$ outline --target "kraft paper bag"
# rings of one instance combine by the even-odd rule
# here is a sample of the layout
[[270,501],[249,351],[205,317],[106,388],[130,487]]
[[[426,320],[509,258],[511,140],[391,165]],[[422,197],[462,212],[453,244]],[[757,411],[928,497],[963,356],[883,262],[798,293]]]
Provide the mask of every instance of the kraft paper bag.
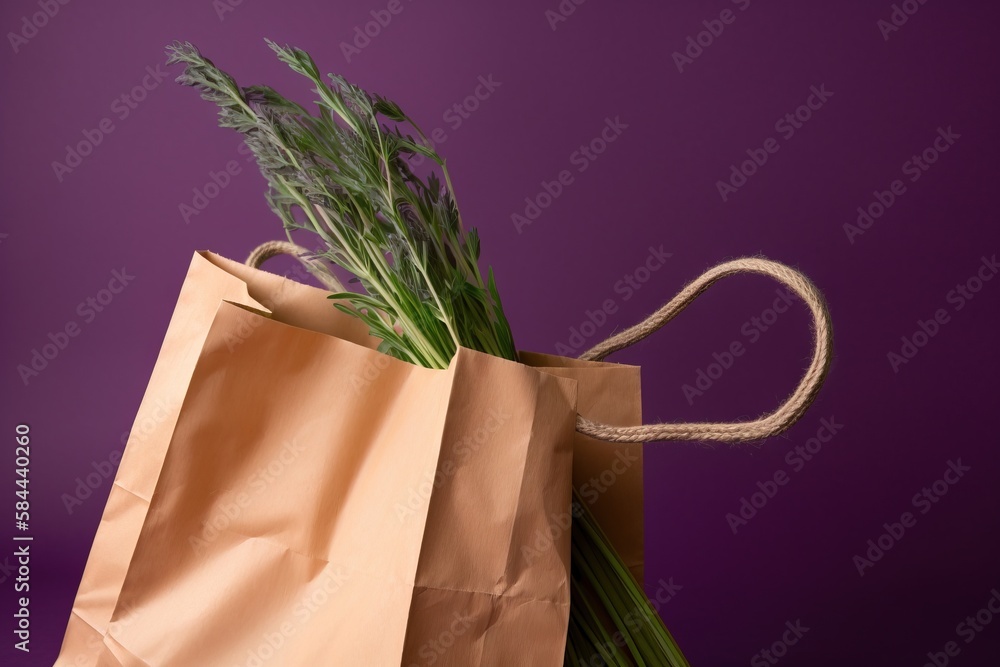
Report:
[[367,335],[367,327],[355,319],[331,308],[325,292],[277,275],[253,269],[209,252],[194,254],[176,304],[107,501],[72,610],[57,665],[87,666],[96,664],[94,656],[103,642],[159,474],[190,378],[217,309],[223,300],[269,309],[276,320],[338,336],[375,348],[378,342]]
[[[594,439],[577,431],[574,446],[573,477],[574,487],[640,586],[644,578],[643,443],[616,443]],[[578,384],[578,413],[594,420],[625,426],[642,424],[640,370],[638,366],[579,360],[539,353],[521,352],[518,357],[521,362],[553,374],[574,379]]]
[[[470,493],[492,488],[476,477],[457,476],[446,438],[424,442],[426,458],[436,442],[441,467],[424,471],[424,485],[415,487],[418,501],[430,482],[430,502],[396,506],[397,514],[410,517],[406,523],[425,527],[422,536],[402,532],[384,539],[404,540],[411,553],[403,549],[370,572],[335,550],[322,570],[290,566],[288,554],[303,555],[291,545],[283,545],[285,556],[266,562],[258,548],[248,560],[240,545],[263,538],[243,535],[238,545],[231,534],[211,540],[192,537],[178,559],[161,559],[157,549],[141,549],[140,534],[149,545],[191,527],[192,517],[217,518],[242,506],[206,497],[207,489],[221,489],[237,472],[213,469],[210,475],[183,466],[163,481],[165,462],[192,457],[189,445],[179,449],[178,425],[184,411],[221,419],[220,395],[211,392],[210,405],[188,408],[195,368],[208,353],[210,333],[215,346],[225,346],[229,363],[245,342],[287,337],[289,331],[316,336],[329,345],[347,345],[355,356],[373,355],[360,374],[345,376],[343,369],[333,372],[344,384],[331,391],[330,401],[342,401],[354,392],[353,404],[390,422],[420,401],[382,396],[362,400],[386,368],[403,366],[411,373],[461,379],[471,389],[450,395],[450,400],[464,399],[492,386],[491,365],[516,368],[568,404],[579,390],[580,401],[596,418],[620,424],[639,424],[638,368],[525,353],[523,366],[463,350],[447,372],[419,369],[372,351],[378,341],[369,337],[364,324],[331,308],[326,292],[227,260],[211,253],[197,253],[193,259],[100,524],[75,603],[57,665],[215,664],[172,662],[198,647],[198,629],[211,626],[220,632],[232,622],[232,609],[260,609],[259,625],[284,608],[275,601],[248,606],[244,591],[234,595],[217,586],[220,573],[232,573],[246,587],[239,573],[258,575],[251,597],[271,580],[277,581],[285,603],[299,595],[291,618],[309,616],[315,599],[333,595],[331,589],[344,592],[326,613],[365,620],[347,639],[369,637],[395,656],[390,662],[363,662],[354,664],[397,664],[408,656],[417,664],[438,660],[437,651],[442,644],[461,645],[444,664],[475,664],[470,656],[490,656],[485,664],[504,664],[501,645],[522,645],[526,637],[540,635],[552,658],[539,648],[537,664],[561,664],[566,627],[568,532],[559,523],[568,506],[568,496],[559,490],[569,477],[554,470],[570,464],[554,431],[544,444],[522,433],[520,456],[521,492],[541,493],[541,497],[509,499],[506,515],[492,504],[470,503]],[[574,482],[639,580],[642,567],[641,452],[638,445],[598,443],[569,429]],[[327,546],[360,543],[361,536],[316,512],[338,509],[353,522],[367,515],[366,504],[354,502],[355,479],[348,474],[330,474],[295,488],[302,510],[313,524],[290,521],[290,533],[316,547],[316,530],[326,530]],[[496,414],[474,414],[460,410],[461,400],[445,410],[440,422],[430,418],[411,438],[430,438],[437,426],[479,431],[500,419]],[[290,419],[283,410],[275,410],[260,428],[297,425],[304,431],[276,452],[289,460],[301,442],[324,416],[324,410]],[[255,664],[253,636],[223,632],[210,643],[248,650],[239,664]],[[302,460],[310,470],[348,445],[326,442]],[[523,395],[513,394],[525,401],[513,426],[546,432],[526,416],[543,409]],[[193,585],[206,609],[193,615],[190,599],[180,602],[167,592]],[[505,518],[514,529],[502,540],[483,540],[483,527]],[[403,627],[384,627],[372,635],[373,619],[405,610]],[[276,650],[274,642],[289,651],[309,651],[310,642],[279,641],[273,633],[260,651]],[[573,422],[576,405],[545,421],[546,429]],[[198,452],[209,457],[229,456],[209,437]],[[500,554],[510,561],[506,570],[483,568]],[[261,386],[264,392],[287,383],[280,373]],[[455,539],[478,545],[465,561]],[[209,556],[219,570],[199,566],[190,558]],[[133,651],[153,651],[153,662],[136,662]],[[307,381],[291,393],[298,396],[319,391]],[[172,484],[169,499],[157,500],[160,484]],[[528,467],[529,454],[552,460]],[[356,572],[354,588],[344,583],[345,572]],[[367,598],[354,600],[346,592],[363,590]],[[262,478],[250,478],[251,489],[265,484]],[[499,485],[503,469],[487,479]],[[554,591],[548,599],[536,597],[541,590]],[[257,445],[269,452],[273,439]],[[177,505],[194,514],[174,514]],[[409,381],[393,389],[403,395]],[[425,398],[436,394],[418,391],[413,396]],[[469,369],[478,369],[478,379],[470,379]],[[434,484],[443,476],[454,485]],[[467,447],[451,453],[468,457]],[[287,397],[280,394],[273,399],[283,405]],[[412,577],[401,576],[416,563]],[[523,558],[525,550],[542,557]],[[520,563],[513,554],[521,546]]]
[[[461,349],[447,370],[424,369],[338,338],[283,324],[231,303],[221,304],[196,365],[111,623],[101,661],[124,665],[251,665],[263,662],[292,665],[424,665],[433,655],[439,665],[518,664],[526,653],[538,665],[562,664],[569,600],[569,534],[562,535],[529,565],[521,557],[521,546],[539,532],[550,532],[550,521],[570,504],[572,447],[576,413],[575,382],[477,352]],[[231,334],[249,330],[251,334],[232,347]]]

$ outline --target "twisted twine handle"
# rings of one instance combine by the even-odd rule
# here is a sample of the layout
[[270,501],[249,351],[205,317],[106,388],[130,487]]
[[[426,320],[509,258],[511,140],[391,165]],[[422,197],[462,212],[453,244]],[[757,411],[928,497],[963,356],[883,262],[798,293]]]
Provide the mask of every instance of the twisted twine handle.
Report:
[[268,241],[255,248],[245,261],[245,265],[258,269],[269,259],[279,255],[290,255],[296,257],[306,268],[316,278],[327,288],[335,292],[343,292],[347,291],[341,282],[330,272],[322,269],[320,265],[309,257],[310,253],[307,249],[287,241]]
[[[670,301],[640,323],[611,337],[582,354],[579,359],[598,361],[615,352],[637,343],[666,324],[713,284],[721,278],[740,273],[754,273],[769,276],[788,287],[804,300],[813,315],[814,349],[812,358],[797,388],[776,411],[752,421],[720,423],[666,423],[635,426],[614,426],[592,421],[578,415],[576,430],[591,437],[609,442],[632,443],[659,441],[693,440],[723,442],[741,442],[759,440],[779,434],[794,424],[805,412],[816,396],[827,374],[832,356],[832,331],[828,309],[821,294],[808,278],[801,273],[780,263],[760,258],[743,258],[721,264],[708,270],[686,286]],[[248,266],[259,268],[266,260],[281,254],[294,255],[310,268],[309,251],[287,241],[271,241],[258,246],[245,261]],[[346,291],[332,274],[309,268],[327,287],[336,291]]]
[[580,359],[597,361],[616,351],[629,347],[656,331],[672,319],[709,287],[721,278],[740,273],[756,273],[772,277],[792,290],[804,300],[813,315],[814,347],[812,359],[796,389],[776,411],[752,421],[723,423],[666,423],[635,426],[614,426],[591,421],[581,416],[577,417],[577,432],[608,442],[635,443],[654,441],[689,440],[732,442],[759,440],[781,433],[796,422],[814,400],[827,374],[832,356],[832,331],[828,309],[820,292],[803,274],[780,263],[760,258],[743,258],[721,264],[708,270],[686,286],[670,301],[640,323],[609,338],[581,355]]

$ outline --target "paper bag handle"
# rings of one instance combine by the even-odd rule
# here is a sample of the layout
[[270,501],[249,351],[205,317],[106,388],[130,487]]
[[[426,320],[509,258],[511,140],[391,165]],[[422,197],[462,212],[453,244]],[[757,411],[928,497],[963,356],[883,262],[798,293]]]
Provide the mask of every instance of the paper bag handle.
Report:
[[341,282],[331,272],[321,269],[319,264],[313,261],[309,250],[288,241],[270,241],[257,246],[251,253],[245,261],[245,265],[258,269],[270,258],[281,255],[290,255],[297,258],[313,276],[317,278],[326,288],[334,292],[343,292],[347,291]]
[[768,276],[787,286],[804,300],[813,315],[814,350],[811,361],[796,389],[776,411],[751,421],[720,423],[665,423],[636,426],[614,426],[591,421],[581,416],[577,417],[577,432],[608,442],[631,443],[676,440],[692,440],[726,442],[754,441],[779,434],[794,424],[814,400],[827,374],[832,356],[832,331],[829,313],[822,295],[805,275],[783,264],[760,258],[741,258],[711,268],[686,286],[671,300],[640,323],[609,338],[581,355],[580,359],[598,361],[616,351],[626,348],[647,337],[672,319],[709,287],[723,277],[741,273],[755,273]]
[[[678,440],[694,440],[724,442],[739,442],[763,439],[784,432],[801,417],[815,398],[827,374],[832,356],[832,329],[828,310],[822,295],[805,275],[783,264],[760,258],[743,258],[721,264],[708,270],[686,286],[670,301],[640,323],[609,338],[581,355],[580,359],[598,361],[615,352],[639,342],[671,320],[704,291],[721,278],[740,273],[754,273],[770,276],[791,289],[805,301],[813,316],[814,348],[812,359],[796,389],[776,411],[752,421],[719,423],[665,423],[636,426],[614,426],[592,421],[577,415],[577,432],[608,442],[632,443]],[[258,246],[245,261],[248,266],[259,268],[269,258],[283,254],[295,256],[308,265],[308,250],[286,241],[271,241]],[[340,283],[330,284],[323,280],[328,288],[344,291]],[[326,275],[313,273],[322,280]]]

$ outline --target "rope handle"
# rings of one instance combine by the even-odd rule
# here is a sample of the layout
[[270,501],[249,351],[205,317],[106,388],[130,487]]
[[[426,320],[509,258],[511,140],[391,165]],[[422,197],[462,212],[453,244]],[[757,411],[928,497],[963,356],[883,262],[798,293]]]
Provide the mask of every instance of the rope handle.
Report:
[[820,292],[805,275],[780,263],[760,258],[742,258],[720,264],[708,270],[686,286],[671,300],[640,323],[611,337],[582,354],[579,359],[598,361],[615,352],[637,343],[666,324],[713,284],[724,277],[742,273],[755,273],[771,277],[791,289],[807,304],[813,316],[814,351],[810,362],[797,388],[775,411],[752,421],[721,423],[665,423],[636,426],[613,426],[592,421],[581,416],[577,416],[577,432],[608,442],[625,443],[686,440],[725,442],[741,442],[759,440],[779,434],[789,428],[803,415],[818,393],[828,372],[832,356],[832,330],[828,308]]
[[334,292],[343,292],[347,291],[343,285],[333,274],[326,270],[312,258],[309,250],[288,241],[270,241],[257,246],[250,254],[245,261],[245,265],[259,270],[265,261],[276,256],[283,255],[289,255],[297,258],[313,276],[317,278],[326,288]]
[[[689,440],[724,442],[742,442],[764,439],[781,433],[797,422],[814,400],[826,377],[832,357],[832,329],[828,309],[820,292],[805,275],[780,263],[760,258],[742,258],[718,265],[708,270],[686,286],[671,300],[643,321],[603,341],[580,356],[582,360],[600,361],[609,355],[637,343],[664,326],[720,278],[742,273],[755,273],[771,277],[788,287],[804,300],[813,315],[814,349],[812,359],[795,391],[773,412],[752,421],[720,423],[665,423],[636,426],[614,426],[592,421],[578,415],[576,428],[578,432],[603,441],[619,443]],[[257,269],[271,257],[283,254],[296,256],[309,267],[308,251],[290,242],[272,241],[258,246],[245,261],[247,265]],[[326,286],[337,291],[345,291],[333,275],[313,271]]]

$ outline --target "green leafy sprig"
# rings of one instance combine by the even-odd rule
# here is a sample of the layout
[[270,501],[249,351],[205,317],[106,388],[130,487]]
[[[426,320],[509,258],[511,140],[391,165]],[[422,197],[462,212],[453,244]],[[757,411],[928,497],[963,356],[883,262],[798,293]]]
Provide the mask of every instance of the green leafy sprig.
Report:
[[[316,114],[265,86],[241,87],[188,42],[168,46],[169,62],[187,66],[178,81],[199,90],[203,98],[219,106],[219,124],[240,131],[269,184],[268,201],[289,234],[302,228],[321,236],[328,248],[320,256],[342,267],[359,282],[365,293],[343,292],[331,295],[339,309],[365,320],[384,353],[427,367],[446,368],[459,345],[509,359],[517,358],[512,337],[491,270],[485,281],[479,270],[480,244],[476,229],[464,230],[447,167],[415,123],[394,102],[372,95],[335,74],[325,83],[314,61],[306,52],[267,41],[280,60],[309,80],[318,96]],[[419,154],[440,167],[444,183],[434,173],[422,179],[408,161]],[[419,137],[402,132],[405,126]]]

